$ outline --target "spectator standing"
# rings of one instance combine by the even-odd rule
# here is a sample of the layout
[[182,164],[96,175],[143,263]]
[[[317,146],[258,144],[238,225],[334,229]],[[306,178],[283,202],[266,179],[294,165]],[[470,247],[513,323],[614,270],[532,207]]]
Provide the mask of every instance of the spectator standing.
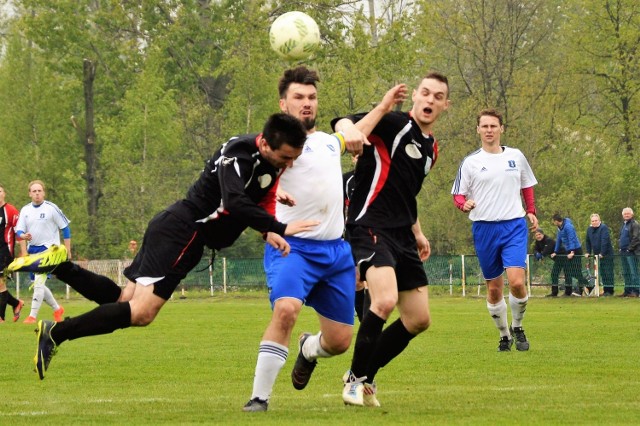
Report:
[[634,212],[629,206],[622,210],[623,225],[620,232],[619,245],[623,271],[623,276],[625,284],[623,293],[619,296],[624,297],[638,297],[640,288],[639,284],[638,265],[638,255],[640,255],[640,225],[634,218]]
[[[2,229],[2,234],[3,238],[0,242],[0,270],[2,270],[11,263],[14,257],[15,241],[15,227],[18,221],[19,213],[15,206],[5,202],[6,194],[4,187],[0,184],[0,229]],[[6,277],[0,272],[0,323],[4,322],[6,309],[7,304],[13,308],[13,321],[15,322],[19,319],[21,310],[24,302],[15,298],[9,291],[6,286]]]
[[[545,257],[550,257],[554,263],[551,272],[551,293],[545,297],[557,297],[559,289],[559,278],[560,272],[566,267],[566,251],[561,246],[559,254],[564,256],[551,257],[550,255],[554,252],[556,241],[552,238],[544,234],[544,231],[539,227],[534,234],[535,241],[534,248],[534,255],[536,260],[540,261]],[[571,277],[565,272],[565,290],[565,295],[568,290],[568,295],[571,295],[572,281]]]
[[603,296],[612,296],[614,293],[614,254],[610,235],[610,231],[607,225],[602,222],[599,214],[593,213],[590,217],[590,227],[587,229],[585,243],[586,248],[585,259],[592,255],[598,258],[599,274],[603,287]]
[[[559,213],[555,213],[552,218],[553,223],[558,229],[556,244],[554,251],[550,256],[553,258],[560,254],[560,247],[563,245],[567,253],[566,258],[565,273],[565,277],[569,277],[576,278],[578,282],[578,291],[569,294],[578,297],[582,295],[583,289],[586,286],[590,292],[592,288],[587,280],[582,273],[582,260],[583,252],[581,244],[571,219],[567,217],[563,218]],[[565,294],[568,294],[569,289],[565,288]]]
[[[16,226],[16,235],[20,238],[19,242],[21,250],[21,256],[43,252],[53,245],[60,245],[60,232],[62,231],[64,244],[69,261],[71,257],[71,231],[69,225],[70,221],[56,204],[46,200],[45,184],[39,180],[34,180],[28,184],[29,194],[32,201],[21,209],[19,219]],[[43,301],[53,308],[54,319],[57,323],[63,320],[64,309],[56,300],[51,291],[46,285],[48,277],[47,273],[30,274],[33,282],[33,294],[30,314],[23,322],[27,324],[36,323],[36,319]]]

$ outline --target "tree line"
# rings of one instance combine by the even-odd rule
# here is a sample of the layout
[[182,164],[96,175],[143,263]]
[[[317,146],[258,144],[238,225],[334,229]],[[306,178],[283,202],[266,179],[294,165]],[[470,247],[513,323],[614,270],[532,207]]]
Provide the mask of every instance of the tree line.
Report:
[[[259,132],[266,117],[278,110],[277,80],[285,68],[303,63],[321,72],[319,129],[328,131],[332,117],[369,110],[388,88],[401,81],[412,87],[431,69],[449,76],[452,106],[434,129],[440,148],[439,160],[427,179],[419,200],[420,220],[436,254],[473,253],[469,220],[454,208],[449,194],[460,160],[479,146],[475,117],[480,108],[496,107],[506,115],[504,143],[524,151],[537,177],[536,197],[541,225],[550,234],[552,213],[570,216],[583,236],[591,213],[597,212],[614,232],[619,229],[622,207],[636,207],[640,108],[640,4],[634,0],[529,0],[502,2],[478,0],[340,0],[282,1],[252,0],[161,0],[142,2],[103,0],[25,0],[2,3],[0,78],[0,158],[4,159],[0,179],[8,192],[8,201],[20,207],[28,202],[26,183],[41,178],[48,186],[48,198],[60,206],[71,219],[76,257],[120,257],[129,239],[140,239],[149,219],[165,206],[182,197],[208,157],[233,134]],[[307,61],[292,63],[281,60],[269,49],[268,28],[276,16],[291,10],[305,11],[319,23],[322,39],[321,48]],[[226,251],[226,256],[261,256],[261,237],[247,230],[242,243]],[[344,170],[351,168],[351,160],[344,156]]]

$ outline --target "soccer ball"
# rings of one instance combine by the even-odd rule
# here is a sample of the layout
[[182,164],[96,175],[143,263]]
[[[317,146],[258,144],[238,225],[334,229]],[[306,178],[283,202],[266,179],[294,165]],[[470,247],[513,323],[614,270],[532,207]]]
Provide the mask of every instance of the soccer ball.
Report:
[[269,36],[272,49],[280,56],[288,60],[297,60],[309,57],[317,48],[320,42],[320,33],[317,23],[308,15],[302,12],[297,11],[293,11],[282,14],[274,21],[270,28]]

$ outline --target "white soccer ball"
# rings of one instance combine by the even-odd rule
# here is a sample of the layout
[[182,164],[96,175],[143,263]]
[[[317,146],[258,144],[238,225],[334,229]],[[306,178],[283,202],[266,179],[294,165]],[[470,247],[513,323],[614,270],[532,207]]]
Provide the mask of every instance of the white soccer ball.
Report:
[[276,19],[271,26],[269,34],[270,42],[272,49],[282,57],[288,60],[297,60],[309,57],[317,48],[320,42],[320,34],[318,25],[310,16],[302,12],[296,11],[291,11],[283,14]]

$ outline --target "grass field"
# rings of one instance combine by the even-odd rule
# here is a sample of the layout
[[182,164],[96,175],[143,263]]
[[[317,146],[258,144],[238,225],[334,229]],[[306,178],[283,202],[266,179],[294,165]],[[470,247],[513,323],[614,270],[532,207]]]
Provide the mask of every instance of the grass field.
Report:
[[[241,408],[250,396],[258,344],[270,315],[266,292],[170,300],[154,323],[147,328],[120,330],[113,334],[70,341],[61,345],[43,382],[32,370],[35,345],[34,326],[8,322],[0,325],[2,359],[0,424],[250,424],[311,424],[324,425],[375,424],[640,424],[640,370],[639,299],[532,298],[524,324],[532,347],[529,352],[496,353],[498,337],[482,298],[434,296],[431,301],[433,325],[426,333],[416,338],[403,354],[377,375],[381,408],[344,407],[341,398],[341,376],[348,367],[351,353],[320,361],[311,382],[303,392],[292,389],[289,376],[297,351],[297,342],[291,343],[289,359],[278,379],[267,413],[241,413]],[[305,307],[293,335],[317,329],[314,311]],[[65,302],[66,313],[73,317],[90,309],[93,305],[80,299]],[[42,318],[51,318],[51,310],[45,306],[41,311]]]

